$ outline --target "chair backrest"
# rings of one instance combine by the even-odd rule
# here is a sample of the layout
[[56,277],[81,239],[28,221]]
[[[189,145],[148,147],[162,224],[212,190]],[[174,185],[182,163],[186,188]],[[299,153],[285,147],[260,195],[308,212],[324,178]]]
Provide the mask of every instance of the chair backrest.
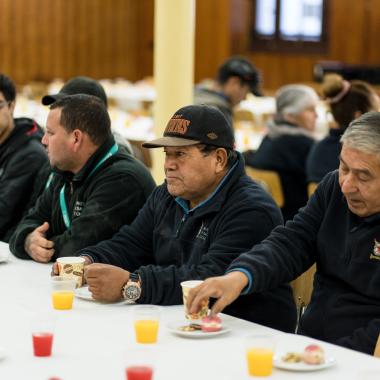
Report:
[[245,121],[255,123],[255,120],[254,115],[251,111],[244,109],[242,109],[238,108],[240,109],[235,109],[233,113],[233,120],[238,122],[241,121]]
[[377,344],[376,344],[373,356],[376,357],[380,358],[380,333],[377,340]]
[[308,196],[310,197],[315,191],[318,185],[318,183],[314,182],[310,182],[308,185]]
[[291,285],[293,290],[293,294],[297,307],[304,308],[309,304],[311,296],[313,289],[313,285],[314,275],[316,271],[316,266],[315,264],[301,275],[291,282]]
[[284,204],[284,197],[280,178],[277,172],[274,171],[257,169],[247,166],[245,167],[247,175],[261,184],[263,183],[265,184],[264,188],[271,194],[277,205],[281,208]]
[[130,144],[131,144],[136,158],[143,162],[148,168],[152,168],[152,160],[150,150],[141,146],[144,141],[136,140],[129,140]]

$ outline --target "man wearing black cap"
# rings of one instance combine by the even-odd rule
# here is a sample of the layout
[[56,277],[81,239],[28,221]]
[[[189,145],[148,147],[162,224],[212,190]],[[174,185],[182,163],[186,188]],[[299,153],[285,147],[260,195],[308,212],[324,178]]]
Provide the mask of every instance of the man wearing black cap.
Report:
[[[85,277],[94,298],[106,301],[115,301],[122,298],[139,303],[169,305],[182,303],[181,281],[203,279],[213,274],[222,274],[239,253],[264,239],[275,226],[282,223],[281,213],[269,196],[245,174],[242,156],[234,150],[234,139],[231,126],[221,112],[214,107],[201,105],[180,108],[169,121],[163,137],[143,144],[149,148],[163,147],[166,156],[164,166],[166,181],[154,191],[132,224],[124,227],[111,239],[79,252],[86,260]],[[289,285],[282,285],[275,289],[248,297],[240,297],[226,312],[233,315],[287,331],[294,331],[296,311]]]
[[248,93],[251,92],[255,95],[260,96],[259,84],[260,80],[259,74],[255,67],[246,59],[237,55],[228,59],[219,67],[217,75],[217,80],[211,89],[204,86],[197,86],[194,95],[194,104],[206,104],[215,106],[223,113],[228,120],[232,122],[232,108],[245,99]]

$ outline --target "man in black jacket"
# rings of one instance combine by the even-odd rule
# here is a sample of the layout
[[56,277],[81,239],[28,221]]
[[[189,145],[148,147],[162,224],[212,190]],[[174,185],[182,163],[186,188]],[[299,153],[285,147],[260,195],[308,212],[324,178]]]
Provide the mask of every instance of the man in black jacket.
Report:
[[[143,144],[149,148],[163,147],[166,156],[165,165],[166,182],[154,191],[134,222],[129,226],[125,226],[112,238],[80,252],[91,265],[87,266],[85,275],[94,299],[113,301],[123,298],[135,302],[166,305],[182,303],[181,280],[201,279],[224,272],[233,259],[245,250],[264,239],[275,226],[282,223],[281,213],[269,196],[245,174],[243,158],[234,149],[234,139],[231,126],[219,110],[213,107],[204,106],[188,106],[178,110],[168,123],[163,138]],[[226,311],[233,315],[287,331],[294,331],[296,312],[291,290],[287,284],[249,297],[241,297]]]
[[370,354],[372,355],[380,332],[380,160],[380,112],[370,112],[352,122],[341,138],[342,146],[339,170],[328,174],[321,183],[305,208],[301,209],[292,221],[287,222],[285,226],[276,228],[268,238],[248,252],[243,254],[232,263],[225,276],[207,280],[191,293],[189,300],[191,311],[196,311],[203,300],[209,297],[220,298],[213,306],[213,313],[219,312],[243,292],[248,295],[263,291],[294,279],[316,262],[317,268],[314,280],[314,288],[311,301],[300,321],[299,332],[306,335]]
[[7,242],[15,227],[22,217],[23,212],[30,198],[30,191],[35,181],[36,174],[41,166],[48,161],[46,153],[40,141],[43,134],[42,130],[35,121],[27,118],[13,118],[13,113],[15,106],[16,91],[12,79],[0,73],[0,240]]
[[79,94],[63,97],[51,105],[47,121],[46,132],[42,141],[47,149],[50,163],[56,170],[48,187],[38,199],[36,205],[20,223],[10,241],[10,249],[17,257],[43,262],[47,262],[58,257],[74,255],[80,249],[111,237],[122,225],[131,223],[155,186],[152,177],[146,168],[132,156],[121,153],[111,133],[109,116],[103,102],[95,96]]

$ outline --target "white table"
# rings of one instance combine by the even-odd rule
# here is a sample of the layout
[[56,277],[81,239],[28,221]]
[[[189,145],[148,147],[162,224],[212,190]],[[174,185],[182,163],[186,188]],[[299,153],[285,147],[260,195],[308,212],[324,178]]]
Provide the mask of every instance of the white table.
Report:
[[[131,306],[122,304],[102,304],[75,298],[73,311],[51,311],[49,284],[50,265],[39,264],[31,261],[22,261],[10,255],[8,262],[0,263],[0,346],[5,349],[7,357],[0,361],[0,380],[27,379],[46,380],[52,376],[57,376],[63,380],[93,380],[124,379],[125,358],[129,350],[136,349],[132,324]],[[183,315],[182,306],[162,307],[162,315],[160,324],[159,341],[155,346],[157,366],[154,380],[231,380],[247,378],[243,345],[244,337],[251,333],[268,333],[277,337],[277,348],[281,351],[296,347],[301,350],[313,340],[308,338],[286,334],[222,314],[224,325],[231,329],[230,333],[208,339],[192,339],[179,337],[172,334],[166,326],[171,322],[181,320]],[[321,371],[305,373],[288,372],[275,369],[271,378],[276,379],[362,379],[358,369],[363,368],[380,371],[380,359],[325,343],[320,343],[337,361],[337,366]],[[57,319],[52,358],[35,358],[32,353],[30,322],[34,314],[45,311],[54,313]],[[0,242],[0,252],[7,252],[9,246]]]

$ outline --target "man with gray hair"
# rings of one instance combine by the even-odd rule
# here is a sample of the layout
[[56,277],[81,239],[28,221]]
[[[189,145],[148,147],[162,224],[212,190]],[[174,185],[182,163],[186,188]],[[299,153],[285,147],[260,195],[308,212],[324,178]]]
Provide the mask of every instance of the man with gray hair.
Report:
[[299,333],[373,355],[380,328],[380,182],[380,112],[370,112],[353,121],[345,132],[341,139],[342,147],[339,170],[329,173],[320,184],[308,203],[285,227],[277,227],[268,238],[248,252],[244,253],[231,264],[225,276],[208,279],[190,294],[189,305],[192,313],[199,308],[200,302],[209,297],[219,298],[213,307],[213,313],[219,312],[243,292],[249,294],[264,291],[294,279],[316,263],[317,269],[314,280],[314,288],[311,301],[300,321]]

